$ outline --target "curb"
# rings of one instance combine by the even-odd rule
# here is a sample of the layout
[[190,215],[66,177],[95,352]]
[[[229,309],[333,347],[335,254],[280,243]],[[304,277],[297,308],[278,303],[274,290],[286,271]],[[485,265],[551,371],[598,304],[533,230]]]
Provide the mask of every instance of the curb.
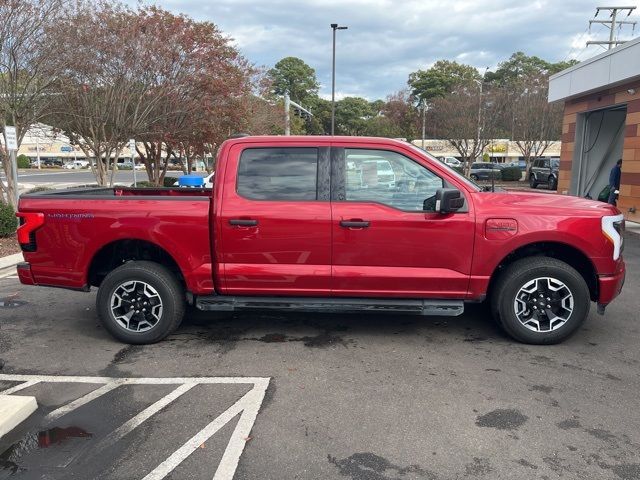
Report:
[[22,396],[0,395],[0,439],[29,417],[37,408],[37,402],[34,396]]
[[22,253],[15,254],[0,258],[0,278],[4,278],[16,274],[16,265],[23,261],[23,257]]

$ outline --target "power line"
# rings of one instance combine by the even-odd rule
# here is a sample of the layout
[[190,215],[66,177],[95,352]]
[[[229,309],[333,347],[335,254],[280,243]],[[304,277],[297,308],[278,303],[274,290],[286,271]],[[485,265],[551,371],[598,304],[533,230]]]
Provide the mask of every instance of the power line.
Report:
[[[617,20],[618,12],[622,13],[627,12],[626,18],[630,16],[636,8],[635,6],[626,6],[624,7],[597,7],[595,17],[589,21],[589,31],[591,28],[592,24],[599,24],[607,26],[610,29],[608,41],[587,41],[585,45],[607,45],[607,48],[610,49],[618,45],[626,42],[626,40],[620,40],[618,35],[616,39],[615,31],[617,27],[619,33],[623,25],[632,25],[632,32],[635,32],[636,21],[622,20]],[[596,20],[600,11],[606,11],[610,12],[609,16],[610,20]]]

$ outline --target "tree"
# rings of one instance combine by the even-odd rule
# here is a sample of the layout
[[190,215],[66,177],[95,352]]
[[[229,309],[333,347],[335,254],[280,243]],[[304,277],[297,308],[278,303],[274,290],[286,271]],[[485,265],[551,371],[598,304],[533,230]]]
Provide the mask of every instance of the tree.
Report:
[[507,110],[510,114],[512,123],[511,129],[512,133],[511,137],[515,142],[526,162],[526,178],[528,178],[529,171],[533,159],[542,155],[552,143],[560,138],[562,117],[562,106],[557,104],[549,104],[548,99],[548,77],[535,78],[524,78],[512,86],[509,96],[509,101]]
[[373,136],[378,136],[394,138],[404,138],[410,141],[418,136],[418,126],[420,122],[419,110],[413,104],[413,99],[409,94],[408,90],[402,90],[388,96],[386,101],[380,101],[372,102],[372,108],[379,113],[368,121],[367,134]]
[[269,72],[272,82],[272,93],[276,95],[283,95],[287,92],[291,99],[298,103],[302,104],[311,96],[316,96],[319,89],[319,84],[317,80],[315,70],[300,59],[296,57],[285,57],[276,63]]
[[498,68],[492,72],[487,72],[484,79],[486,83],[502,86],[512,85],[526,79],[546,79],[546,77],[578,63],[576,60],[564,61],[553,63],[544,60],[536,56],[528,56],[524,53],[519,51],[512,54],[509,59],[498,64]]
[[367,129],[367,123],[376,113],[367,100],[360,97],[346,97],[336,103],[335,116],[335,125],[337,134],[357,136],[365,134]]
[[[465,174],[469,175],[471,164],[483,151],[495,136],[497,125],[496,118],[504,106],[504,99],[497,90],[481,94],[479,88],[460,87],[444,97],[436,99],[433,103],[432,116],[437,119],[440,137],[449,141],[458,152],[463,161]],[[480,109],[480,118],[478,118],[478,109]]]
[[419,70],[410,74],[408,81],[412,96],[419,102],[423,101],[428,102],[434,99],[444,97],[460,86],[469,85],[475,80],[480,80],[481,76],[476,68],[453,61],[443,60],[438,60],[433,66],[426,70]]
[[145,166],[150,181],[158,185],[162,184],[170,156],[184,159],[189,171],[194,159],[212,157],[218,144],[245,121],[247,109],[245,98],[250,92],[251,68],[215,26],[208,22],[197,22],[183,15],[176,15],[155,6],[142,6],[135,10],[105,2],[81,10],[67,24],[57,27],[66,53],[63,57],[65,67],[60,76],[61,100],[66,107],[58,117],[52,119],[89,158],[93,158],[92,168],[100,185],[113,183],[116,162],[129,138],[134,138],[143,144],[137,152]]
[[6,148],[5,126],[11,125],[16,127],[17,141],[19,147],[28,129],[43,118],[50,108],[54,95],[57,68],[56,64],[60,49],[59,45],[50,39],[49,28],[67,15],[65,0],[5,0],[0,3],[0,128],[3,133],[0,148],[0,161],[6,180],[6,185],[0,181],[0,201],[6,201],[13,205],[17,186],[13,184],[13,170]]

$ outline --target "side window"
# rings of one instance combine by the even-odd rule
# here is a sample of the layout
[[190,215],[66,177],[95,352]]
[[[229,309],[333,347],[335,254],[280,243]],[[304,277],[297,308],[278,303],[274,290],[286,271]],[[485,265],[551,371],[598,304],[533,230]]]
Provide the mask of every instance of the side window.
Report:
[[549,165],[549,160],[543,160],[544,164],[544,168],[549,168],[550,164]]
[[394,152],[381,150],[345,149],[345,188],[346,200],[362,202],[369,201],[381,203],[405,211],[435,211],[435,191],[444,186],[443,180],[429,170],[405,156]]
[[250,148],[243,151],[239,161],[237,181],[237,193],[245,198],[257,200],[281,200],[308,201],[317,199],[318,148],[288,148]]

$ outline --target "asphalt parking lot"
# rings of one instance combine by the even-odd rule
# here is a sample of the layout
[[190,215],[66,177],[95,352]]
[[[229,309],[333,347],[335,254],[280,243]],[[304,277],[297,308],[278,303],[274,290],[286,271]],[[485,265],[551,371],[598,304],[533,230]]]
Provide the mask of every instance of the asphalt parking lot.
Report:
[[640,317],[638,313],[640,286],[640,237],[628,234],[625,255],[629,272],[623,293],[602,318],[593,311],[579,333],[561,345],[538,347],[513,343],[494,326],[481,306],[472,307],[460,318],[301,314],[237,315],[213,318],[191,313],[177,332],[159,345],[134,347],[116,343],[98,324],[94,308],[95,294],[22,286],[14,277],[0,280],[0,389],[36,396],[40,408],[26,423],[0,441],[0,478],[201,479],[350,479],[358,480],[539,479],[640,479]]

